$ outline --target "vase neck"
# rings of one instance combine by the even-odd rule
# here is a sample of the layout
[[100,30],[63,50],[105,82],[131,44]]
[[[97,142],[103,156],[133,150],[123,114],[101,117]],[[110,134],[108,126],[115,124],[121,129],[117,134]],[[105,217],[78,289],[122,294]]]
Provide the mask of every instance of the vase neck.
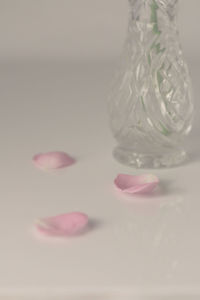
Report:
[[178,0],[129,0],[131,11],[131,19],[140,22],[144,22],[156,27],[160,23],[166,22],[165,23],[167,24],[176,21]]

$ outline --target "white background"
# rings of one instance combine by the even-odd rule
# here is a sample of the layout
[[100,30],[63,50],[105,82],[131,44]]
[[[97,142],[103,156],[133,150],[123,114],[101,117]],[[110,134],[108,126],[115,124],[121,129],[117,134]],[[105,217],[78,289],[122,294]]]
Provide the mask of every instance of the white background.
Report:
[[[122,46],[126,31],[127,24],[128,4],[128,0],[0,0],[0,58],[4,59],[15,58],[34,57],[66,59],[86,59],[107,57],[112,58],[119,55]],[[180,0],[180,8],[179,21],[183,45],[186,55],[191,56],[199,57],[200,47],[199,35],[200,36],[199,22],[200,0]]]

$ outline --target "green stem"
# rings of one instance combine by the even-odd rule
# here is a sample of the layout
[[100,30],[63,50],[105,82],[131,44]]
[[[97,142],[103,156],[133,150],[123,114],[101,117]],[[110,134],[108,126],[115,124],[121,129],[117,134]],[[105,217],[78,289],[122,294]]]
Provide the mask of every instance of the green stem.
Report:
[[157,11],[159,8],[159,7],[155,1],[156,0],[153,0],[152,4],[150,5],[151,9],[151,23],[154,23],[153,30],[154,33],[159,35],[161,32],[159,31],[158,24]]
[[[152,0],[152,2],[150,6],[151,10],[151,14],[150,21],[153,25],[153,30],[152,30],[155,36],[157,36],[156,40],[153,42],[150,48],[148,55],[148,62],[151,67],[152,60],[151,62],[151,52],[154,48],[157,55],[158,54],[163,53],[166,49],[167,48],[162,48],[160,42],[156,43],[157,37],[158,39],[162,32],[160,29],[159,31],[158,18],[157,12],[159,8],[155,0]],[[164,79],[161,73],[161,71],[164,66],[163,64],[162,66],[157,72],[157,78],[159,89]],[[170,131],[161,123],[163,122],[159,122],[161,129],[162,134],[166,136],[168,136],[170,135]],[[167,110],[167,105],[166,108]]]

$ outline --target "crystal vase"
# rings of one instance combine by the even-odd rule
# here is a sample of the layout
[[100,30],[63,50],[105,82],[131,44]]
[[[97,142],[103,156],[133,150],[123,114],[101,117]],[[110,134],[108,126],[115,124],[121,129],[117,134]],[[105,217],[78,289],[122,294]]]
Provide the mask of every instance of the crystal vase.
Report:
[[187,66],[182,53],[177,24],[177,9],[178,0],[129,0],[130,6],[130,14],[127,37],[124,49],[122,55],[119,69],[114,80],[114,84],[109,102],[109,107],[111,127],[118,144],[114,151],[114,155],[117,160],[127,165],[135,167],[170,167],[181,163],[185,160],[186,154],[184,147],[184,138],[190,131],[192,127],[193,104],[191,94],[191,84]]

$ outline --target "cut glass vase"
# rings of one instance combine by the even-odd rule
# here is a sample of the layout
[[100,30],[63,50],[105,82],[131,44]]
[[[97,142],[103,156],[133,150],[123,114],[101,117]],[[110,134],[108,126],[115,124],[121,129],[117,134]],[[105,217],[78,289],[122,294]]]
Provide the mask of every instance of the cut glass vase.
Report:
[[180,164],[186,159],[186,153],[184,149],[184,140],[191,130],[192,126],[193,107],[191,83],[186,62],[183,56],[181,48],[177,23],[178,0],[129,0],[130,6],[130,14],[127,37],[124,49],[121,56],[120,67],[115,77],[109,102],[110,121],[113,134],[118,144],[114,151],[114,155],[117,160],[124,164],[135,167],[169,167]]

